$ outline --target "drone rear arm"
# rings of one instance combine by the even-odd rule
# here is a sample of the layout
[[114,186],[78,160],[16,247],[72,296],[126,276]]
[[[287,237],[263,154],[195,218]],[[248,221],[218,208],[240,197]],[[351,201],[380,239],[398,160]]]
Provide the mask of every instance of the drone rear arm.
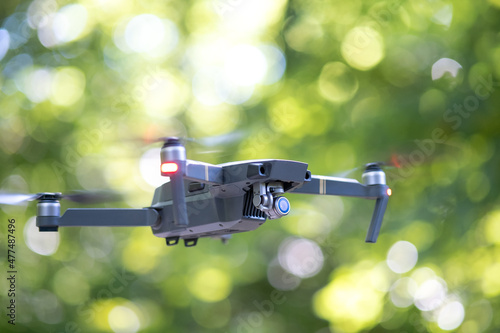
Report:
[[370,243],[375,243],[378,237],[385,212],[387,207],[389,195],[384,195],[384,196],[377,198],[371,222],[366,237],[365,242]]
[[41,231],[57,231],[57,227],[84,226],[106,226],[111,227],[144,226],[153,226],[159,222],[159,214],[154,208],[132,209],[125,209],[105,208],[101,209],[92,208],[74,209],[70,208],[61,216],[37,216],[37,225]]
[[330,195],[347,196],[371,199],[376,199],[374,211],[365,241],[371,243],[376,242],[388,202],[390,194],[390,189],[387,185],[383,184],[364,185],[353,179],[349,179],[333,177],[319,176],[313,176],[310,182],[304,182],[303,186],[290,191],[296,193]]
[[290,192],[298,193],[313,194],[347,196],[374,199],[380,196],[387,187],[384,185],[376,185],[379,186],[385,186],[384,188],[373,186],[375,185],[368,186],[364,185],[353,179],[322,176],[312,176],[310,181],[306,182],[299,188],[295,188]]

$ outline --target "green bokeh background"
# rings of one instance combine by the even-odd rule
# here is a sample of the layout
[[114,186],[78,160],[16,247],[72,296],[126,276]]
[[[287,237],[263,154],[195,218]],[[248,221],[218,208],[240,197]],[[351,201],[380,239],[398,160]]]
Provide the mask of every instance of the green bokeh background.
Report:
[[[1,278],[2,331],[29,332],[444,332],[446,328],[465,333],[500,331],[500,223],[498,153],[500,122],[500,1],[245,1],[134,1],[130,0],[30,1],[8,0],[0,2],[0,26],[9,33],[9,48],[3,56],[7,34],[0,34],[0,189],[31,193],[46,191],[62,192],[78,189],[110,189],[125,193],[123,202],[95,205],[99,207],[143,207],[150,204],[154,188],[145,181],[140,162],[153,145],[146,143],[155,136],[176,135],[201,139],[188,145],[188,158],[214,163],[257,158],[281,158],[308,162],[312,174],[343,175],[360,179],[361,170],[343,173],[371,161],[390,161],[400,167],[385,169],[393,192],[377,244],[363,243],[374,203],[359,199],[289,195],[293,212],[286,218],[269,222],[254,232],[234,236],[227,244],[205,238],[194,248],[166,247],[163,239],[155,238],[149,229],[62,229],[58,235],[37,234],[32,224],[36,205],[2,206],[0,235],[2,272],[7,272],[7,219],[16,219],[17,314],[16,327],[8,325],[4,313],[8,303],[6,278]],[[276,259],[289,242],[307,238],[321,249],[319,273],[303,279],[285,272]],[[397,241],[411,242],[419,252],[417,264],[404,273],[392,272],[387,263],[388,252]],[[147,22],[162,28],[128,40],[126,32],[135,16],[148,13]],[[51,247],[60,242],[54,254],[42,255],[28,247],[31,237]],[[442,293],[427,309],[418,300],[426,291],[433,296]],[[229,89],[235,96],[222,98],[220,89]],[[443,289],[424,289],[429,280]],[[217,137],[207,147],[205,137]],[[80,206],[63,202],[63,209]],[[403,264],[411,261],[401,252]]]

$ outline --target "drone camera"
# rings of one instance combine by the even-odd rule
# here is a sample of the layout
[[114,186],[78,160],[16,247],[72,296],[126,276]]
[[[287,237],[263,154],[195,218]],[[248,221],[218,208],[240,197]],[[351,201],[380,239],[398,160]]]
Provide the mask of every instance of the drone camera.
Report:
[[279,182],[271,182],[269,183],[255,183],[253,186],[253,203],[255,207],[266,213],[269,219],[276,219],[284,216],[289,214],[290,208],[290,203],[286,197],[278,196],[284,193],[283,183]]
[[290,203],[288,199],[284,197],[277,197],[274,203],[274,212],[280,217],[287,215],[290,211]]

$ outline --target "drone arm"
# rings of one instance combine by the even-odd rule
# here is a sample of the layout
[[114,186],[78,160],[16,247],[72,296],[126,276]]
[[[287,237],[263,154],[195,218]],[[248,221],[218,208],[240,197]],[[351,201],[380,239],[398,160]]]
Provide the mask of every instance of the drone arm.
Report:
[[175,220],[176,225],[183,226],[187,226],[189,222],[186,209],[185,190],[184,183],[183,170],[185,170],[185,164],[179,161],[178,165],[180,165],[179,169],[180,172],[170,175],[170,181],[172,190],[173,208],[174,222]]
[[203,183],[221,185],[223,184],[223,169],[219,166],[206,163],[195,162],[187,159],[185,174],[185,179],[196,181]]
[[348,179],[333,177],[313,176],[310,182],[306,182],[299,188],[294,189],[290,192],[297,193],[346,196],[357,197],[369,199],[376,199],[374,211],[367,234],[365,242],[375,243],[377,239],[388,202],[389,197],[391,192],[388,186],[384,184],[364,185],[353,179]]
[[196,181],[203,183],[218,184],[222,184],[222,168],[217,166],[203,163],[195,163],[191,161],[174,160],[178,168],[175,172],[167,174],[170,178],[171,188],[172,186],[173,208],[174,220],[177,226],[186,226],[190,223],[187,215],[185,193],[184,179]]
[[214,165],[193,162],[186,159],[186,150],[178,138],[170,137],[165,141],[160,153],[161,161],[161,175],[170,177],[170,181],[172,193],[172,204],[174,221],[177,226],[185,226],[189,225],[189,221],[186,208],[185,189],[184,179],[191,180],[203,183],[223,184],[223,176],[222,168]]
[[374,211],[366,237],[365,242],[370,243],[375,243],[378,237],[383,219],[388,202],[389,195],[385,195],[378,198],[377,197],[375,206]]
[[296,193],[330,195],[347,196],[373,199],[379,196],[377,192],[374,188],[364,185],[353,179],[321,176],[312,176],[311,180],[303,183],[302,187],[293,189],[291,192]]
[[138,226],[155,226],[159,221],[159,212],[151,208],[135,209],[91,208],[75,209],[69,208],[61,217],[57,216],[37,216],[37,226],[40,227],[40,231],[57,231],[57,227],[84,226],[100,226],[115,227]]

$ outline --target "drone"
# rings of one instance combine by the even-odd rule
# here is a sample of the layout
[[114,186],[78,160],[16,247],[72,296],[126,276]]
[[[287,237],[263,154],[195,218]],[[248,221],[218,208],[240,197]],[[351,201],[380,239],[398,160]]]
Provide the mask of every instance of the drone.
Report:
[[151,206],[140,209],[128,208],[70,208],[60,217],[60,200],[65,199],[78,202],[85,202],[88,197],[84,194],[64,195],[60,193],[42,193],[27,195],[4,193],[0,194],[0,204],[18,204],[19,202],[37,200],[36,224],[40,232],[57,232],[60,227],[150,227],[154,235],[165,239],[168,246],[177,245],[181,239],[186,247],[195,246],[199,238],[207,237],[220,238],[225,242],[232,234],[255,230],[268,220],[275,220],[290,214],[291,206],[285,195],[296,193],[355,197],[376,200],[374,210],[365,240],[368,243],[376,243],[388,202],[393,191],[386,185],[386,177],[380,162],[366,164],[362,176],[362,184],[355,179],[314,175],[308,170],[308,164],[296,161],[273,159],[240,161],[216,165],[187,159],[185,147],[180,139],[176,137],[161,138],[164,143],[160,151],[161,159],[160,171],[162,176],[168,177],[165,183],[155,190]]

